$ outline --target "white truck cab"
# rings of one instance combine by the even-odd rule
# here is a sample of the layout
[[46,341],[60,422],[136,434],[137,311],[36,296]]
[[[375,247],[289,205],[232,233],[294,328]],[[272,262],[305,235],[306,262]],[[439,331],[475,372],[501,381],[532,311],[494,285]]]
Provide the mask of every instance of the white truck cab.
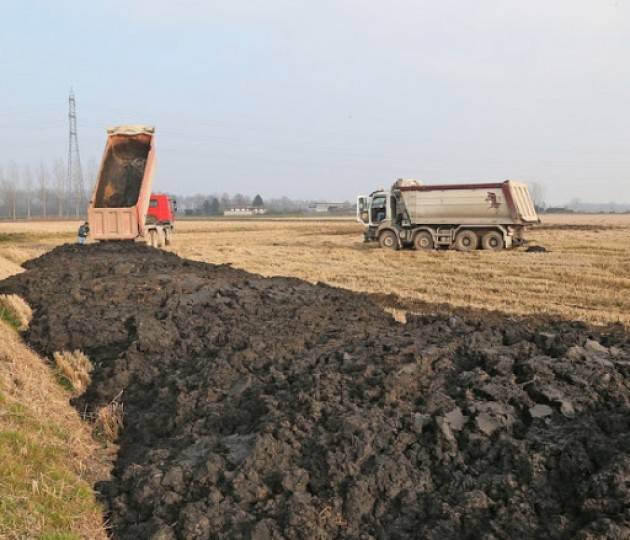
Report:
[[392,219],[391,208],[387,203],[392,194],[387,191],[377,191],[367,196],[359,196],[357,200],[357,220],[364,225],[372,226],[376,226],[381,223],[384,219]]
[[396,204],[391,204],[391,199],[395,198],[391,191],[378,190],[369,195],[359,196],[357,199],[357,221],[366,226],[364,235],[366,243],[377,239],[377,232],[381,226],[394,220]]

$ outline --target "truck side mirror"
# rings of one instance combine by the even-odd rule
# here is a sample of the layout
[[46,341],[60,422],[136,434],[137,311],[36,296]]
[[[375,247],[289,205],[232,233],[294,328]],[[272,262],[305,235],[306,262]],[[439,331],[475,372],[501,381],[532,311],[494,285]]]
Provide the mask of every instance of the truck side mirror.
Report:
[[365,225],[369,223],[368,206],[368,202],[366,196],[359,196],[357,199],[357,220],[361,223]]

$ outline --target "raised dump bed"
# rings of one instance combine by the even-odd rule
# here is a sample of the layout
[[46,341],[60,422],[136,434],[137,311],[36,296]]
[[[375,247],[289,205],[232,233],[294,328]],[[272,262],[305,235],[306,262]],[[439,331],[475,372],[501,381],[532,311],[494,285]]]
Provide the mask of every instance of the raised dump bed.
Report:
[[154,127],[138,125],[123,125],[108,129],[108,137],[105,150],[95,188],[88,209],[88,217],[91,237],[96,240],[131,240],[145,236],[146,218],[150,200],[154,167]]
[[498,183],[461,184],[445,185],[419,185],[402,186],[398,188],[412,224],[424,225],[462,223],[520,225],[535,223],[539,221],[525,182],[508,181]]

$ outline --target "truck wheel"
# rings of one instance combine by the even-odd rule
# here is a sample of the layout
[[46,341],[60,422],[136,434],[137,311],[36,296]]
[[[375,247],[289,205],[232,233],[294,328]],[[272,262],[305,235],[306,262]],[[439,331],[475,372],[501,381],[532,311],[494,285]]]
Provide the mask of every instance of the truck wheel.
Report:
[[149,232],[148,245],[151,247],[157,247],[157,231],[155,230],[150,230]]
[[171,231],[167,229],[165,231],[165,245],[167,246],[171,245]]
[[394,250],[398,250],[399,246],[396,235],[392,230],[388,230],[381,233],[379,237],[379,243],[381,247]]
[[426,231],[419,231],[414,237],[414,249],[419,250],[426,251],[434,249],[434,244],[432,235]]
[[165,234],[163,230],[157,230],[157,246],[158,248],[162,248],[165,244],[165,238],[164,236]]
[[501,251],[504,247],[504,242],[503,235],[497,231],[490,231],[483,235],[482,240],[482,248],[486,250]]
[[463,230],[457,234],[454,245],[458,251],[467,252],[473,251],[477,248],[479,239],[474,231],[470,230]]

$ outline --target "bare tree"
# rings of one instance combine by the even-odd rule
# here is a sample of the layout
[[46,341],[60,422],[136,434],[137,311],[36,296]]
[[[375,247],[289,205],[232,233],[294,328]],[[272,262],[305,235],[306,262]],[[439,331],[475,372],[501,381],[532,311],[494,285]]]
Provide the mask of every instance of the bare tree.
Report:
[[232,204],[236,207],[246,207],[250,205],[251,201],[250,197],[242,194],[238,193],[233,196],[232,200]]
[[96,184],[98,169],[96,159],[93,157],[89,159],[87,165],[86,174],[86,178],[87,196],[91,197]]
[[224,210],[231,207],[232,205],[232,201],[228,193],[223,193],[220,198],[220,201],[222,209]]
[[24,184],[26,199],[26,216],[29,221],[31,218],[31,214],[33,185],[33,181],[30,167],[27,165],[25,165],[23,170]]
[[40,195],[40,199],[42,206],[42,215],[45,219],[47,216],[47,201],[48,197],[47,188],[48,172],[44,163],[42,159],[40,161],[38,173],[38,180]]
[[62,159],[58,159],[54,161],[53,168],[53,172],[55,177],[56,183],[57,196],[58,208],[58,216],[63,218],[64,214],[64,201],[66,194],[65,195],[66,172],[65,165]]
[[528,185],[530,194],[534,203],[535,207],[538,209],[544,208],[546,206],[545,199],[545,189],[543,185],[537,182],[529,182]]
[[8,213],[9,204],[8,199],[9,199],[8,192],[8,185],[7,180],[4,174],[4,167],[0,162],[0,196],[3,205],[7,210]]
[[17,195],[20,178],[19,169],[17,165],[14,161],[10,161],[9,166],[7,185],[8,205],[9,205],[11,218],[15,221],[17,218]]

